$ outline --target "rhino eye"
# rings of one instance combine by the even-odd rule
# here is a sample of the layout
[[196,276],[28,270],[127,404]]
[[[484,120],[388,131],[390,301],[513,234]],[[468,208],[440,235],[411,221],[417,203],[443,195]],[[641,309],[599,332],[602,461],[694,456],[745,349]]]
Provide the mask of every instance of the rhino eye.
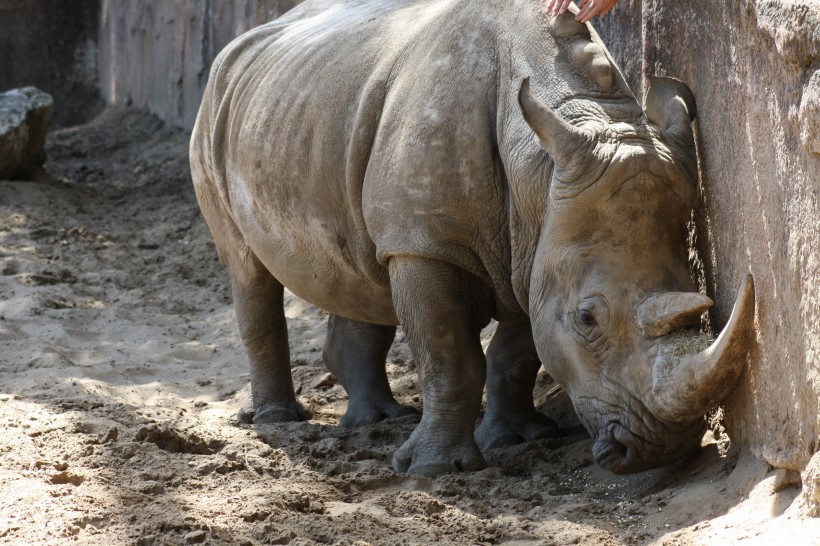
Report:
[[583,326],[590,327],[594,326],[596,323],[595,319],[591,311],[587,309],[582,309],[579,314],[579,321]]
[[574,315],[573,324],[576,332],[589,341],[593,341],[602,336],[607,328],[609,317],[609,307],[605,299],[597,294],[584,299],[580,302]]

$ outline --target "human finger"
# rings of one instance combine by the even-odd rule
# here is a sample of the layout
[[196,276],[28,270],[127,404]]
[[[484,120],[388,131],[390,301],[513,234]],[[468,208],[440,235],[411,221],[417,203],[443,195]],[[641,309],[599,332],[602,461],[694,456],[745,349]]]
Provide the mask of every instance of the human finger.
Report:
[[551,0],[546,10],[547,13],[551,15],[556,16],[566,12],[567,9],[572,0]]
[[557,16],[563,14],[567,9],[572,0],[560,0],[557,5],[553,13],[553,15]]
[[550,14],[553,9],[555,5],[559,0],[541,0],[541,4],[546,4],[545,9],[546,14]]
[[585,23],[592,19],[596,14],[602,17],[608,13],[613,8],[617,2],[617,0],[587,0],[587,8],[580,11],[576,18],[577,21]]
[[588,0],[576,16],[575,20],[582,23],[586,23],[597,13],[600,8],[600,4],[592,0]]

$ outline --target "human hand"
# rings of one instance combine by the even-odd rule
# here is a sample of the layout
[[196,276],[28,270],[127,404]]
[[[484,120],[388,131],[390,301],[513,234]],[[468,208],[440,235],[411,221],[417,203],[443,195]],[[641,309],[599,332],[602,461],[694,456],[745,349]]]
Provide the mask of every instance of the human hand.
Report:
[[592,19],[596,14],[602,17],[606,15],[616,4],[618,0],[580,0],[579,4],[580,10],[575,19],[579,22],[585,23]]
[[[581,9],[574,19],[582,23],[586,23],[596,15],[605,16],[615,5],[618,0],[580,0],[579,5]],[[546,14],[556,16],[566,12],[571,0],[541,0],[542,3],[546,4]]]

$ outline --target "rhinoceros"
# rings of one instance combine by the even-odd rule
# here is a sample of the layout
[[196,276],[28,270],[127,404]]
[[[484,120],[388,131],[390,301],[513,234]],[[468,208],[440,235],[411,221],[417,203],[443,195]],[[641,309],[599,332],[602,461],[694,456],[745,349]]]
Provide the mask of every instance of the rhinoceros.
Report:
[[[569,15],[547,17],[538,0],[307,0],[281,18],[239,36],[215,59],[190,143],[191,169],[199,205],[231,278],[239,331],[250,360],[253,423],[274,423],[308,418],[293,392],[282,287],[330,313],[324,358],[350,396],[342,426],[356,426],[414,411],[394,400],[383,365],[399,324],[417,363],[423,398],[422,420],[392,458],[395,471],[431,475],[484,468],[483,448],[556,435],[557,427],[533,408],[533,384],[540,365],[565,388],[580,419],[593,438],[593,459],[616,474],[672,463],[700,446],[705,413],[728,393],[742,371],[755,317],[752,278],[743,279],[729,323],[710,347],[694,352],[685,341],[698,336],[700,317],[713,301],[697,292],[688,268],[686,226],[695,202],[697,168],[692,126],[696,103],[688,87],[673,78],[652,78],[642,110],[596,34]],[[499,323],[485,356],[479,333],[493,318]],[[486,383],[488,405],[482,423],[475,428]]]

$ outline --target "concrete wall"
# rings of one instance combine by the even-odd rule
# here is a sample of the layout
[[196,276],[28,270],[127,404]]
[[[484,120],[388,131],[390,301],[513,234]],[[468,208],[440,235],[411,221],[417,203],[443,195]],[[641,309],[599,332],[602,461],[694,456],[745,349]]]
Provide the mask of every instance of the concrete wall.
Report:
[[220,50],[232,39],[248,29],[276,18],[300,1],[292,0],[0,0],[0,91],[34,84],[55,98],[54,125],[70,125],[86,121],[101,111],[104,105],[131,105],[146,108],[170,124],[186,128],[192,128],[211,63]]
[[717,301],[711,320],[717,329],[726,323],[738,282],[748,270],[755,274],[757,301],[757,338],[751,349],[749,372],[724,406],[731,437],[750,446],[753,452],[774,466],[800,471],[820,447],[820,211],[818,204],[820,189],[820,4],[814,0],[766,0],[682,2],[663,0],[621,0],[611,16],[595,23],[637,94],[642,89],[644,73],[652,73],[677,77],[689,83],[698,101],[697,129],[702,185],[696,219],[697,248],[703,263],[706,289]]
[[298,0],[165,0],[160,2],[141,0],[99,0],[101,4],[100,33],[100,85],[103,98],[111,105],[131,105],[146,108],[170,124],[192,128],[211,63],[224,45],[244,31],[277,17],[296,4]]
[[97,65],[98,0],[1,0],[0,5],[0,92],[13,88],[33,85],[51,94],[55,101],[53,125],[70,125],[85,121],[101,110]]

